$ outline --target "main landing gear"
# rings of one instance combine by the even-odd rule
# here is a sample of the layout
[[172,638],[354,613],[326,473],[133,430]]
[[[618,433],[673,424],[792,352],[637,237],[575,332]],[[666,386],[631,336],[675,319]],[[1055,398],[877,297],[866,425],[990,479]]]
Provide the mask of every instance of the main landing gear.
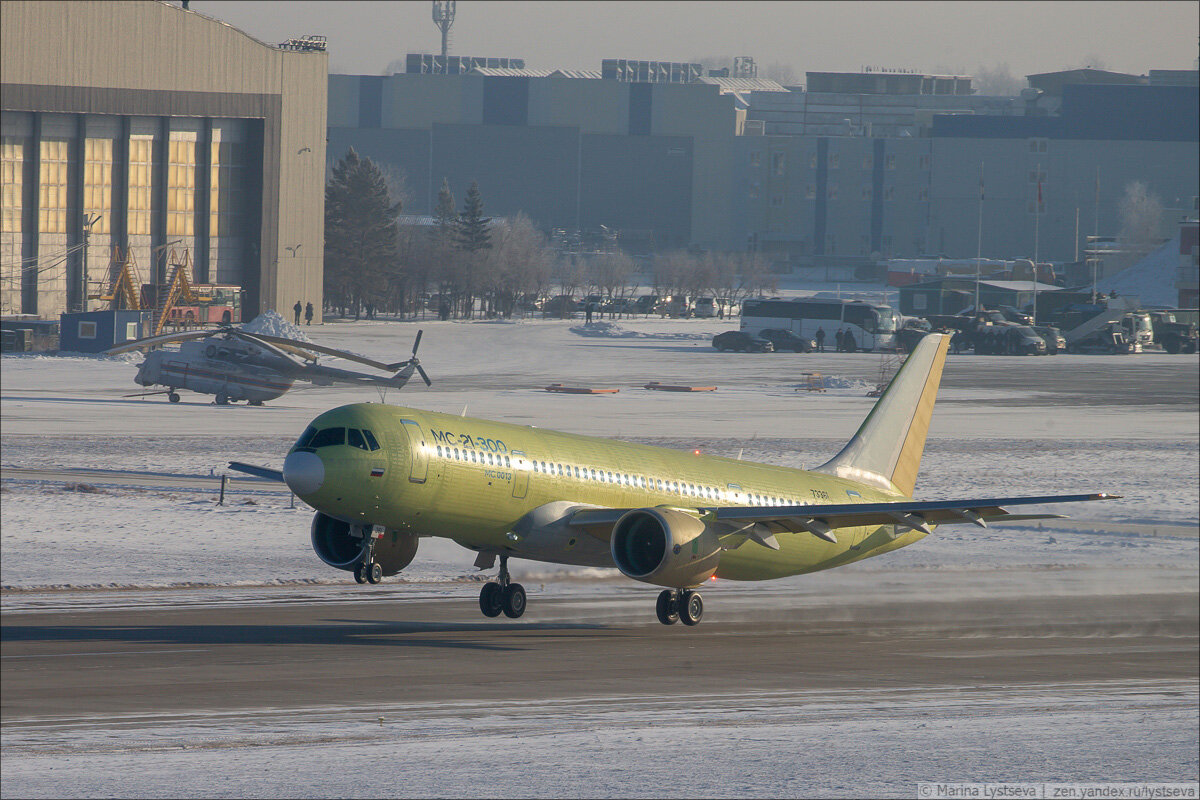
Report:
[[503,613],[510,618],[518,618],[523,615],[526,607],[526,594],[524,588],[518,583],[511,583],[507,565],[508,556],[501,554],[500,559],[500,570],[497,582],[486,582],[481,589],[479,600],[481,612],[488,617],[496,617]]
[[370,526],[364,533],[364,539],[361,558],[355,567],[354,575],[357,583],[379,584],[383,578],[383,573],[381,565],[373,560],[373,550],[375,542],[383,534],[383,529],[379,526]]
[[689,626],[697,625],[701,620],[703,615],[703,601],[700,594],[690,589],[685,589],[677,591],[668,589],[661,592],[657,599],[656,610],[659,621],[665,625],[670,625],[680,621]]

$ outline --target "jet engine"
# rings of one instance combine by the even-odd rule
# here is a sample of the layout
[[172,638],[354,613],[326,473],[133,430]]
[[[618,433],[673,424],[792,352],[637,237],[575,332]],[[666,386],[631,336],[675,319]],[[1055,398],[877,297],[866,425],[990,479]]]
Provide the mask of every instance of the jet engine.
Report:
[[716,572],[722,549],[716,534],[697,518],[676,510],[661,508],[644,508],[630,511],[620,518],[614,527],[610,541],[611,555],[618,569],[629,578],[673,589],[699,586]]
[[[353,571],[362,554],[364,537],[370,534],[370,526],[354,526],[319,512],[314,517],[311,528],[311,540],[313,548],[320,559],[329,566],[348,571]],[[373,560],[380,565],[385,576],[395,575],[412,562],[418,548],[418,537],[413,534],[388,529],[375,543],[373,550]]]

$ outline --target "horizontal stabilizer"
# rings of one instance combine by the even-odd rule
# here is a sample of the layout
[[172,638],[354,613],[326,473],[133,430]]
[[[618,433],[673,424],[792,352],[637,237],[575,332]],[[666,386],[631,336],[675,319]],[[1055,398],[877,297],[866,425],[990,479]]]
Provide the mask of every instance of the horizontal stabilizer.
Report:
[[284,483],[282,471],[238,462],[229,462],[229,467],[234,470],[259,477],[264,479]]

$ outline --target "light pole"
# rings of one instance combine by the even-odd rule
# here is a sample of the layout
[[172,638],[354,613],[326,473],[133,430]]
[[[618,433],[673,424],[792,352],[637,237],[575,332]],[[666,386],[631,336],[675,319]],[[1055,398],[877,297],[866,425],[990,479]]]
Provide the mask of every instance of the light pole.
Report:
[[90,243],[91,228],[101,217],[100,213],[90,217],[85,211],[83,218],[83,224],[82,228],[83,242],[81,280],[80,311],[86,313],[88,309],[88,298],[87,293],[89,280],[88,261],[88,255]]

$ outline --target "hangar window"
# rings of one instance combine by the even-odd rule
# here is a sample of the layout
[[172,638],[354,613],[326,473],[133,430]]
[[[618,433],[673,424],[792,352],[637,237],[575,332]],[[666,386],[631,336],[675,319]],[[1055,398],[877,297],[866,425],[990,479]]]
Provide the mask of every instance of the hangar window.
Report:
[[346,429],[343,427],[335,427],[321,430],[316,432],[309,443],[308,447],[317,448],[328,446],[345,444],[346,440]]

